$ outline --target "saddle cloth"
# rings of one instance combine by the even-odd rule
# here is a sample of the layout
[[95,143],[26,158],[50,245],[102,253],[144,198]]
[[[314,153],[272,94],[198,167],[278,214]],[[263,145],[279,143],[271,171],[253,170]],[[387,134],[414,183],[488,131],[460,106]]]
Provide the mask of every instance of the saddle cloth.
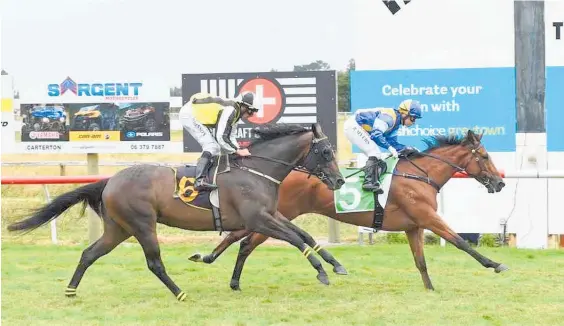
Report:
[[[207,191],[198,191],[194,189],[196,170],[196,165],[185,165],[181,166],[172,167],[175,177],[175,186],[174,195],[187,205],[198,208],[208,210],[212,210],[212,205],[219,208],[219,202],[218,189],[211,192]],[[216,183],[216,179],[218,174],[229,172],[230,168],[228,162],[228,155],[225,154],[220,156],[214,156],[212,164],[207,174],[207,179],[212,183]]]

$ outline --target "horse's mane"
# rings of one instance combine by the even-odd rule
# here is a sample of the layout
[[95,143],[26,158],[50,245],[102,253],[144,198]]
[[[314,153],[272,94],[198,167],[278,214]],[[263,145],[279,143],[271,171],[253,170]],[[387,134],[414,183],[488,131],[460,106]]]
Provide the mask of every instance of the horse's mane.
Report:
[[267,124],[257,127],[253,129],[255,135],[259,137],[254,139],[250,142],[249,146],[255,145],[263,142],[269,140],[275,139],[284,136],[304,133],[305,132],[311,131],[311,129],[301,126],[293,124],[275,123],[271,124]]
[[454,134],[449,135],[441,135],[424,138],[422,141],[428,146],[423,152],[427,153],[432,150],[438,148],[445,146],[454,145],[461,145],[466,141],[466,137],[460,135]]

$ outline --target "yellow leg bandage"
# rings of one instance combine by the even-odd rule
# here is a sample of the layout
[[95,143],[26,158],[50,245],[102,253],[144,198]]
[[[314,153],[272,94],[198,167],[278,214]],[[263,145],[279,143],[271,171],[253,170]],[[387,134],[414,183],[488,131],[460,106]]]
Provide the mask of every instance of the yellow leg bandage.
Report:
[[73,288],[67,287],[65,291],[65,295],[68,296],[72,296],[76,295],[76,288]]
[[317,244],[313,247],[314,252],[315,251],[318,252],[322,249],[323,249],[321,245]]
[[312,249],[309,247],[308,247],[304,249],[303,254],[306,258],[312,253]]
[[187,296],[185,292],[181,291],[177,296],[177,300],[179,301],[183,301],[185,300]]

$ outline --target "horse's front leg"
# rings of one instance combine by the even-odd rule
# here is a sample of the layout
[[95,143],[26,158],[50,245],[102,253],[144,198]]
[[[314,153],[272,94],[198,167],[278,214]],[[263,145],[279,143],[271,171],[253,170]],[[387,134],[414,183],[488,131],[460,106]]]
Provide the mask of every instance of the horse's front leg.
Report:
[[264,235],[257,233],[252,233],[244,239],[240,244],[240,249],[237,258],[235,266],[233,271],[232,278],[230,283],[230,287],[234,290],[240,290],[240,279],[243,268],[246,260],[252,252],[257,246],[261,244],[269,238]]
[[423,227],[430,230],[455,246],[459,249],[466,252],[475,259],[483,266],[487,268],[494,268],[495,273],[499,273],[509,269],[506,265],[495,262],[477,252],[463,239],[446,224],[436,212],[432,211],[428,211],[429,216],[430,218],[424,223]]

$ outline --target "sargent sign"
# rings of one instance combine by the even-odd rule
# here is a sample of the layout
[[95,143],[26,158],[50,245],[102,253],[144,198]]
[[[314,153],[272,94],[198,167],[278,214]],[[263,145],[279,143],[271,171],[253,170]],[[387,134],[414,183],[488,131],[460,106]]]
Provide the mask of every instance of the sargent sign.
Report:
[[57,81],[52,78],[44,82],[34,83],[20,93],[19,124],[18,128],[19,136],[14,145],[14,152],[33,153],[166,153],[181,150],[170,143],[170,101],[169,88],[162,80],[118,79],[97,79],[66,76]]
[[96,82],[98,83],[77,83],[70,77],[68,77],[59,84],[48,84],[48,96],[53,97],[58,97],[64,95],[67,91],[77,96],[93,96],[104,97],[108,100],[115,99],[128,99],[133,100],[138,98],[139,94],[139,88],[143,86],[143,83],[139,82],[131,82],[117,83],[113,82],[109,83],[108,82],[104,83]]
[[[245,146],[255,136],[251,130],[256,126],[269,123],[286,123],[302,125],[307,127],[316,122],[320,124],[324,132],[329,138],[332,144],[336,146],[336,120],[337,114],[336,71],[307,71],[305,72],[266,72],[244,73],[192,74],[183,74],[182,83],[182,90],[183,104],[187,103],[191,96],[196,93],[203,92],[222,97],[233,98],[243,91],[251,91],[255,93],[255,105],[259,110],[254,116],[247,120],[240,121],[238,125],[238,139],[241,145]],[[201,152],[201,147],[188,132],[184,130],[184,152]]]

